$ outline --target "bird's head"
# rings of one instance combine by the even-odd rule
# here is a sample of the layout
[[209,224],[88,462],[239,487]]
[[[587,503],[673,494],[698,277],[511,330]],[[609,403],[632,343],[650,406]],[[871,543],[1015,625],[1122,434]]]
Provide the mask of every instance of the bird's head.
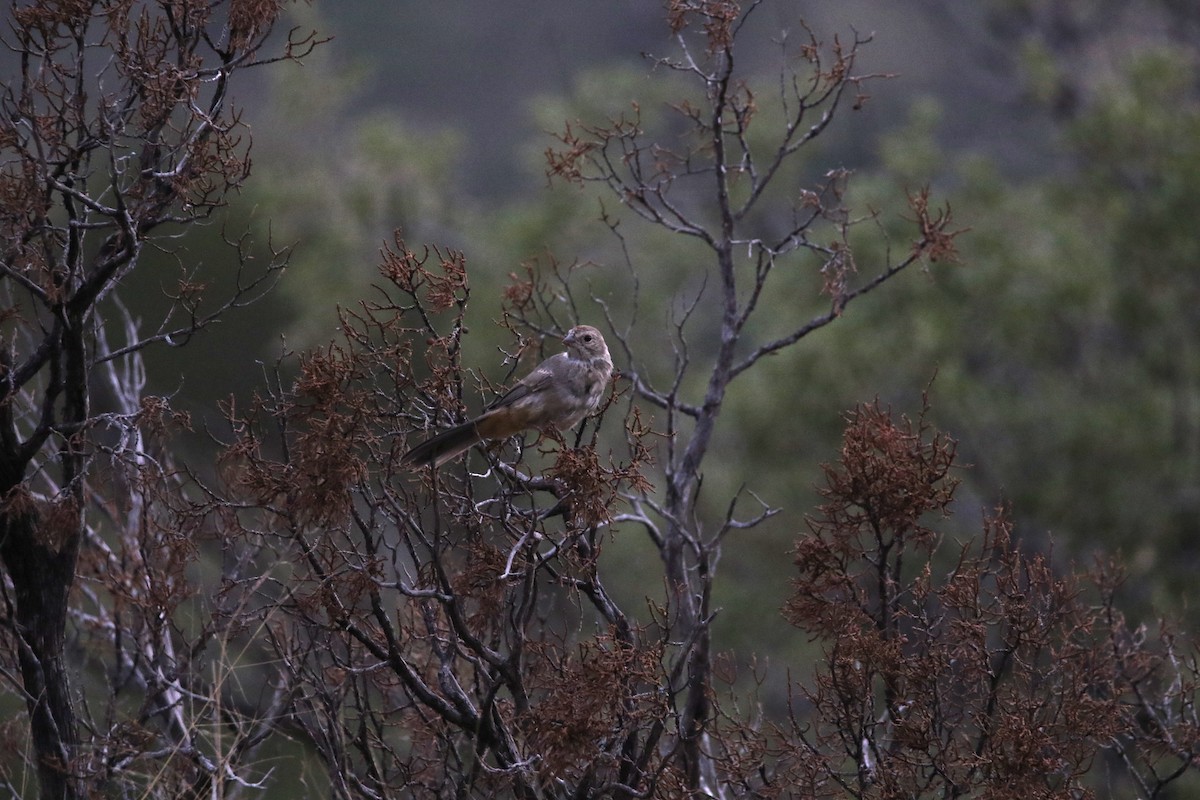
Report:
[[608,350],[603,337],[599,330],[591,326],[585,325],[579,325],[570,329],[562,340],[569,352],[582,359],[588,360],[603,356],[608,357]]

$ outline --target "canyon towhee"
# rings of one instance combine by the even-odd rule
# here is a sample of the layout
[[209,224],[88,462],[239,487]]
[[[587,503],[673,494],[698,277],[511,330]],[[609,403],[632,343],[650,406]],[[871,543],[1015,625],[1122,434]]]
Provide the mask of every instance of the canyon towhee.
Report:
[[478,417],[441,433],[410,449],[402,458],[402,463],[414,466],[431,465],[436,468],[460,455],[478,442],[506,438],[527,429],[553,428],[564,431],[574,426],[599,406],[613,369],[608,349],[600,331],[591,326],[580,325],[571,329],[562,340],[568,349],[547,359],[494,402]]

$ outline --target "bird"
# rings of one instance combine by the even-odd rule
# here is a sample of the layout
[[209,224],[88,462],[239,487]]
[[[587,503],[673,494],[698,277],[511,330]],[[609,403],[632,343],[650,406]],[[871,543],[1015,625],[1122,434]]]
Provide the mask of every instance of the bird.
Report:
[[491,404],[477,417],[440,433],[410,449],[402,458],[402,463],[412,467],[431,466],[436,469],[483,441],[503,439],[528,429],[544,429],[569,430],[599,407],[613,370],[612,360],[601,332],[592,326],[579,325],[570,329],[562,340],[566,350],[548,358]]

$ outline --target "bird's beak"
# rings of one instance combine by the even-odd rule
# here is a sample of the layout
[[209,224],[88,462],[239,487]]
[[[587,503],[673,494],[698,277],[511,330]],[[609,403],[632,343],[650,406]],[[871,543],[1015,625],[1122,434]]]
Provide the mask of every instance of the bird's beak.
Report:
[[563,337],[562,342],[564,345],[568,345],[574,342],[575,338],[574,331],[570,331]]

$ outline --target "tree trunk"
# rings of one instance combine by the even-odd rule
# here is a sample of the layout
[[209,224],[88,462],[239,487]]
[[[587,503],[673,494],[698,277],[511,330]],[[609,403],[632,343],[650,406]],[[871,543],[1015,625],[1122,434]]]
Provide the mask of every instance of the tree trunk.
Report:
[[71,700],[68,675],[63,657],[68,597],[75,573],[79,539],[77,533],[71,532],[58,550],[38,528],[39,517],[33,509],[11,501],[21,490],[20,486],[4,494],[10,499],[0,516],[0,556],[15,590],[15,617],[19,664],[23,680],[43,800],[69,800],[80,796],[78,782],[72,775],[78,742],[78,733]]

